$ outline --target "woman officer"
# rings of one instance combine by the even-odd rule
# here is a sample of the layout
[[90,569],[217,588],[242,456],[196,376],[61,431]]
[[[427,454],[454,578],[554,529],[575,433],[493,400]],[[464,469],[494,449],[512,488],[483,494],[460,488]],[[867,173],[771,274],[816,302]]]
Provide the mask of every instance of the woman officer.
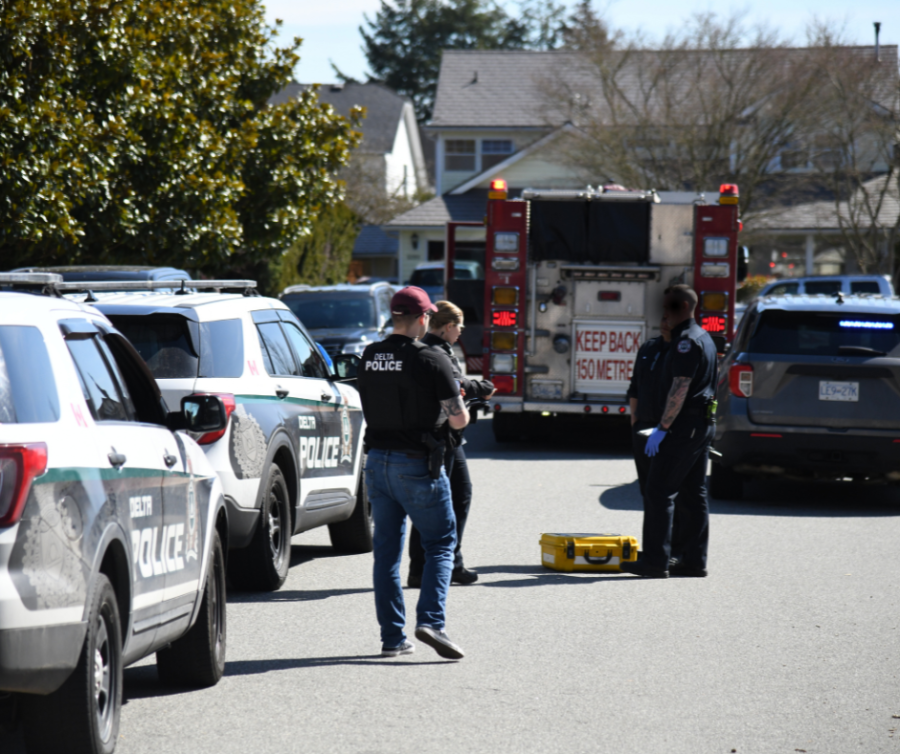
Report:
[[[460,584],[472,584],[479,578],[477,573],[464,567],[461,545],[472,496],[472,485],[463,448],[463,431],[450,429],[445,466],[450,482],[453,508],[456,518],[457,540],[451,581]],[[444,351],[451,361],[455,378],[459,381],[462,394],[468,398],[490,398],[495,392],[492,382],[466,379],[463,375],[458,361],[453,353],[452,347],[458,340],[464,328],[463,311],[451,302],[439,300],[436,304],[438,311],[432,315],[428,333],[420,340],[424,344]],[[425,558],[418,531],[412,527],[410,535],[410,566],[407,585],[414,588],[420,587]]]

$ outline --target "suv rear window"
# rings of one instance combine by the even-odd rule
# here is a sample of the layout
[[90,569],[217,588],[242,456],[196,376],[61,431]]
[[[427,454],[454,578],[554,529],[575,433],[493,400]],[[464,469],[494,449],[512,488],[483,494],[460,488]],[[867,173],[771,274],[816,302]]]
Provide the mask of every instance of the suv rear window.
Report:
[[867,293],[880,294],[881,290],[877,281],[850,281],[850,289],[852,294],[865,294]]
[[311,330],[331,329],[370,328],[376,327],[376,318],[374,301],[372,297],[366,294],[328,293],[318,293],[300,294],[284,297],[283,301],[303,324],[307,328]]
[[57,422],[60,417],[59,400],[50,360],[42,334],[38,328],[31,326],[2,325],[0,329],[0,423],[30,423]]
[[233,319],[198,323],[177,314],[149,314],[145,315],[112,315],[110,320],[132,344],[147,364],[156,379],[172,379],[206,377],[241,377],[243,368],[243,340],[241,319]]
[[750,338],[747,350],[752,353],[822,356],[840,356],[865,355],[869,352],[888,354],[900,345],[900,317],[836,313],[767,311],[762,313]]

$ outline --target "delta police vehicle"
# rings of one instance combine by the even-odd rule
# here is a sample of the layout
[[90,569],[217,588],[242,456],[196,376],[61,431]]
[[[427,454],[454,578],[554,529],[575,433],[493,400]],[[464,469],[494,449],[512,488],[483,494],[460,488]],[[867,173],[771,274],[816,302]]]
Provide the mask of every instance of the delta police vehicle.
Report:
[[[79,283],[97,307],[126,335],[146,362],[170,405],[194,393],[219,394],[231,418],[225,431],[204,434],[197,439],[222,481],[229,515],[229,575],[237,587],[254,590],[277,590],[285,582],[290,562],[291,535],[328,524],[333,547],[345,552],[370,552],[372,548],[371,515],[362,478],[363,420],[358,391],[331,371],[303,325],[282,301],[257,295],[254,281],[190,281],[191,290],[171,290],[172,283],[147,281],[130,283]],[[357,356],[344,354],[335,357],[336,368],[346,377]],[[128,292],[104,294],[104,290],[122,291],[126,285]]]
[[24,720],[28,752],[112,752],[117,743],[124,667],[154,652],[162,681],[208,687],[221,679],[225,660],[225,546],[229,534],[222,487],[201,449],[184,430],[203,433],[221,431],[226,421],[224,402],[214,396],[186,396],[179,412],[170,413],[150,372],[128,341],[96,309],[51,295],[62,278],[52,274],[0,274],[0,719]]

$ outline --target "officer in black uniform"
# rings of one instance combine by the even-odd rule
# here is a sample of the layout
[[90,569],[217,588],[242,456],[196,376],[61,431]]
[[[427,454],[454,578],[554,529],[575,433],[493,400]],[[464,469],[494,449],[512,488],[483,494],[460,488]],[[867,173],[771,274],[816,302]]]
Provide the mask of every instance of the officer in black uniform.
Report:
[[627,393],[631,415],[633,453],[642,497],[651,460],[645,453],[646,436],[639,434],[642,430],[651,429],[657,425],[660,418],[657,414],[658,402],[656,398],[659,376],[662,371],[662,361],[671,337],[667,322],[664,317],[660,326],[660,335],[645,342],[640,348],[636,357],[631,380]]
[[[715,392],[718,374],[716,349],[709,334],[697,325],[692,316],[698,301],[697,294],[686,285],[675,285],[665,290],[664,317],[671,328],[671,343],[664,358],[657,396],[660,420],[647,440],[645,452],[651,460],[645,487],[643,537],[641,556],[636,562],[621,564],[621,571],[645,577],[664,578],[673,575],[702,577],[707,575],[706,565],[709,521],[706,491],[706,475],[708,452],[714,433]],[[673,516],[676,500],[680,509],[681,561],[670,566]]]
[[447,355],[417,341],[427,330],[430,313],[436,310],[425,291],[414,286],[397,291],[391,302],[394,333],[383,341],[367,347],[362,356],[357,382],[367,425],[365,440],[367,456],[365,470],[366,488],[374,521],[374,559],[373,578],[377,618],[381,627],[382,656],[391,657],[412,653],[415,648],[405,635],[405,610],[400,571],[407,515],[420,533],[425,559],[417,611],[416,638],[433,647],[442,658],[461,659],[464,652],[445,634],[445,606],[453,566],[456,531],[449,481],[443,465],[446,449],[441,442],[443,422],[462,430],[469,419]]

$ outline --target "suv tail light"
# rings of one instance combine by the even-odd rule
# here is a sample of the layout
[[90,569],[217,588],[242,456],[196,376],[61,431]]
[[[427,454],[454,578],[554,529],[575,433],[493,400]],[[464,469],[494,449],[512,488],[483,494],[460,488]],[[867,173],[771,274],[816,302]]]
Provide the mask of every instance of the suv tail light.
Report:
[[729,370],[729,385],[731,393],[736,396],[748,398],[752,395],[753,385],[753,369],[751,365],[742,363],[734,363]]
[[6,527],[17,523],[23,512],[32,481],[46,471],[48,455],[47,445],[43,442],[18,445],[0,445],[0,527]]
[[[208,395],[217,395],[222,401],[225,407],[227,417],[229,420],[236,407],[236,401],[233,394],[221,393],[205,393]],[[202,435],[196,440],[199,445],[211,444],[222,438],[227,430],[227,423],[224,429],[206,433]]]

